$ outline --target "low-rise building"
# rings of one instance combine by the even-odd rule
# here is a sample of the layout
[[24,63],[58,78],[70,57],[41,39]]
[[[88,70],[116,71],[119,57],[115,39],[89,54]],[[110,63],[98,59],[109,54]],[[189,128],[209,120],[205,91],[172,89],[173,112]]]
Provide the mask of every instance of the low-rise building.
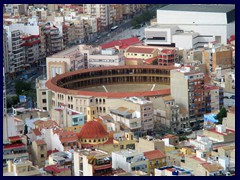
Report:
[[22,142],[22,138],[19,136],[12,136],[8,138],[9,144],[3,145],[3,165],[7,165],[6,164],[8,160],[14,161],[12,160],[23,159],[28,160],[29,158],[29,153],[27,151],[27,145]]
[[10,160],[7,162],[8,166],[8,170],[4,172],[3,171],[3,176],[45,176],[45,173],[43,172],[38,168],[34,166],[33,166],[31,161],[19,159],[21,160],[14,162],[14,163]]
[[235,131],[230,129],[226,129],[226,126],[224,125],[216,125],[215,129],[206,129],[203,131],[203,135],[207,136],[209,139],[215,142],[231,142],[235,141]]
[[154,151],[150,151],[144,152],[144,155],[148,161],[148,173],[149,175],[153,175],[153,177],[155,173],[154,170],[155,168],[159,168],[163,166],[166,166],[166,155],[162,152],[159,150],[152,150]]
[[211,140],[208,140],[210,139],[206,136],[199,136],[198,134],[197,139],[190,139],[190,145],[196,146],[194,147],[201,150],[211,151],[212,147],[212,143],[213,144]]
[[174,165],[175,166],[167,166],[159,168],[155,168],[155,176],[192,176],[192,175],[191,171],[187,170],[184,168],[179,167]]
[[227,128],[235,131],[235,107],[232,107],[228,109],[227,116],[228,117],[224,118],[222,124]]
[[130,150],[123,150],[112,152],[112,168],[115,169],[121,168],[127,172],[135,171],[136,170],[140,170],[146,172],[147,172],[147,166],[148,166],[146,158],[143,153],[138,152],[134,150],[128,149]]
[[46,162],[45,162],[47,158],[47,144],[42,140],[37,140],[32,142],[32,153],[33,163],[39,167],[44,167]]
[[58,176],[71,176],[71,169],[67,168],[63,168],[58,166],[59,165],[49,165],[51,166],[46,166],[42,169],[44,169],[45,172],[46,170],[47,175]]
[[73,163],[72,165],[73,156],[72,158],[72,153],[71,153],[68,151],[63,151],[61,152],[55,152],[49,155],[48,160],[49,165],[52,166],[50,165],[55,165],[70,169],[72,169]]
[[107,153],[103,151],[95,149],[96,150],[87,149],[86,150],[82,150],[74,151],[74,175],[77,176],[94,176],[111,175],[112,171],[112,156]]

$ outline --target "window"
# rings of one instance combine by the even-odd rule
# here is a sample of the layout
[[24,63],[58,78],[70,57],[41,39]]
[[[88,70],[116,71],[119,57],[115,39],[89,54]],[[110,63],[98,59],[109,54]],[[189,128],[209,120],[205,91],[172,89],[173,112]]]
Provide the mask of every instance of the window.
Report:
[[44,158],[45,157],[44,154],[41,154],[41,158]]
[[42,92],[42,95],[46,95],[46,92]]
[[42,102],[45,103],[46,103],[46,99],[43,99]]
[[44,145],[40,146],[40,150],[44,150],[44,146],[42,146]]

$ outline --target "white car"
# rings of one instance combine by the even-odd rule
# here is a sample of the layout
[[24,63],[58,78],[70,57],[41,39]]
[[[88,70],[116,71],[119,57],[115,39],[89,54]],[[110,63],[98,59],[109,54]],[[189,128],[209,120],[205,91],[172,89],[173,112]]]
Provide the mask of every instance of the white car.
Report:
[[185,131],[183,132],[188,133],[192,133],[192,129],[191,128],[187,128],[183,130]]

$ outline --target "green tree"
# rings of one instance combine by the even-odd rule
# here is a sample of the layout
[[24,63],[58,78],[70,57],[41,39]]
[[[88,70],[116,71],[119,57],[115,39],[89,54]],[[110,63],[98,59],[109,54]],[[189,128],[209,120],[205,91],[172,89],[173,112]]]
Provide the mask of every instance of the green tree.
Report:
[[217,115],[216,115],[215,119],[216,119],[219,121],[215,124],[222,124],[223,118],[226,117],[227,117],[227,112],[226,108],[223,107]]
[[158,59],[156,59],[152,61],[152,65],[158,65]]
[[19,100],[18,96],[13,96],[11,97],[7,97],[7,108],[11,108],[14,104],[15,106],[19,101]]
[[15,82],[15,87],[17,96],[18,95],[22,95],[24,91],[26,93],[28,91],[33,89],[32,86],[32,84],[27,82],[21,81],[20,82],[19,80]]

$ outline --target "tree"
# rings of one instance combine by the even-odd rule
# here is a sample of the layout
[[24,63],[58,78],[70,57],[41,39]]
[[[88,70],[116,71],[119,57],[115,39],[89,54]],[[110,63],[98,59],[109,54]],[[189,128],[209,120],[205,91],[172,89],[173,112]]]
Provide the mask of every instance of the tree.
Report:
[[216,119],[219,121],[215,124],[222,124],[223,118],[226,117],[227,117],[227,112],[226,108],[223,107],[217,115],[216,115],[215,119]]
[[32,84],[27,82],[21,81],[20,82],[19,80],[15,82],[15,87],[17,96],[18,95],[22,95],[23,92],[26,92],[33,89],[32,86]]
[[152,61],[152,65],[158,65],[158,59],[156,59]]
[[13,105],[16,105],[19,101],[19,100],[18,96],[13,96],[11,97],[7,97],[7,108],[12,108]]

